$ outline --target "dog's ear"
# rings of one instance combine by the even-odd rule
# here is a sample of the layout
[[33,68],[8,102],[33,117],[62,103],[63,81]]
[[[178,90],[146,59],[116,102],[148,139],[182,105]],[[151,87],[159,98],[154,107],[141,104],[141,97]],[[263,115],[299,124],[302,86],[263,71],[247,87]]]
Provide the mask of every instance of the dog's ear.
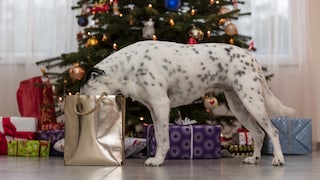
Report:
[[83,82],[84,84],[88,82],[90,79],[94,79],[98,77],[98,76],[105,75],[105,71],[102,70],[94,67],[90,69],[86,74],[86,76]]

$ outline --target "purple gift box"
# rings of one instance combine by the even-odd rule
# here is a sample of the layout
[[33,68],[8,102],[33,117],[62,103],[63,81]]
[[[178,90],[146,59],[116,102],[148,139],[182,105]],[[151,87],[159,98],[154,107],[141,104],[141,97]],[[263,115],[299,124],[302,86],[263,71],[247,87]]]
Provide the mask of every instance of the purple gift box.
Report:
[[54,144],[59,140],[63,138],[64,138],[64,130],[50,130],[46,131],[40,131],[39,134],[39,139],[42,140],[46,140],[50,141],[50,156],[61,156],[65,155],[63,153],[58,151],[54,149]]
[[[221,148],[220,138],[221,130],[221,126],[209,125],[170,125],[169,128],[170,144],[170,148],[167,154],[166,159],[207,159],[220,158],[221,156],[220,152]],[[147,127],[147,146],[148,156],[154,156],[156,151],[156,143],[153,124]]]

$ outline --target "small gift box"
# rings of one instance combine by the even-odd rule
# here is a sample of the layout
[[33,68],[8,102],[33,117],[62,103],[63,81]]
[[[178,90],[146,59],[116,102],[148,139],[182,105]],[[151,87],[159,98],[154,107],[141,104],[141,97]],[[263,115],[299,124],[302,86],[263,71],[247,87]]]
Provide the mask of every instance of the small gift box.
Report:
[[49,141],[41,140],[42,141],[36,140],[9,140],[7,145],[8,147],[8,155],[11,156],[19,156],[32,157],[36,156],[49,157],[50,143]]
[[37,140],[29,140],[25,141],[19,141],[17,142],[18,146],[17,153],[18,156],[23,156],[28,157],[39,156],[40,146],[40,142]]
[[17,154],[18,145],[17,140],[11,140],[7,141],[7,148],[8,148],[7,152],[8,156],[16,156]]
[[50,141],[50,156],[62,156],[65,154],[62,152],[60,152],[55,149],[54,148],[55,143],[59,140],[63,139],[65,134],[64,135],[64,130],[50,130],[48,131],[39,131],[39,139],[41,140],[45,140]]
[[[168,159],[203,159],[220,158],[220,152],[221,146],[220,141],[221,127],[213,125],[169,125],[170,148],[166,157]],[[154,132],[154,125],[149,125],[147,129],[147,148],[149,156],[154,156],[156,151],[156,142]]]
[[44,157],[48,157],[50,152],[50,142],[45,140],[41,140],[39,141],[40,143],[40,149],[39,156]]
[[[271,120],[274,126],[278,129],[279,133],[279,138],[283,153],[286,154],[308,154],[312,153],[312,122],[310,118],[294,118],[284,117],[280,117],[278,118],[271,119]],[[262,152],[266,154],[273,154],[273,148],[271,140],[268,136],[266,136]]]
[[233,144],[238,145],[251,145],[253,144],[253,140],[252,136],[248,130],[244,128],[240,128],[237,130],[238,132],[233,134]]

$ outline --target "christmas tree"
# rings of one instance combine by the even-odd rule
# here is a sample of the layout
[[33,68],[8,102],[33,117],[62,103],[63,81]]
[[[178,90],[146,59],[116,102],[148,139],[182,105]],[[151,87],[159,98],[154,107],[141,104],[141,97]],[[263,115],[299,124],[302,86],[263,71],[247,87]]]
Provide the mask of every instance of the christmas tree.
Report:
[[[233,22],[238,18],[245,15],[250,15],[250,13],[241,13],[237,5],[245,3],[237,0],[79,0],[76,6],[72,7],[73,10],[79,10],[80,14],[76,17],[79,25],[83,29],[77,34],[77,38],[79,45],[77,52],[62,54],[58,57],[44,60],[37,62],[38,65],[44,66],[44,74],[50,77],[54,80],[55,92],[57,96],[61,98],[68,94],[74,94],[79,91],[86,72],[95,65],[112,53],[130,44],[140,41],[148,39],[168,41],[191,44],[212,42],[219,43],[227,43],[251,50],[255,50],[250,41],[250,37],[238,34],[237,27]],[[184,117],[195,119],[200,123],[205,123],[207,119],[213,118],[212,114],[207,111],[203,104],[203,100],[210,106],[216,105],[216,101],[225,102],[221,93],[212,92],[204,100],[200,99],[191,105],[177,108],[172,111],[171,121],[177,118],[179,113]],[[129,125],[139,124],[141,119],[144,122],[151,122],[149,114],[146,108],[138,102],[133,102],[129,99],[127,105],[127,111],[126,120]],[[63,69],[62,72],[51,72],[57,67]]]

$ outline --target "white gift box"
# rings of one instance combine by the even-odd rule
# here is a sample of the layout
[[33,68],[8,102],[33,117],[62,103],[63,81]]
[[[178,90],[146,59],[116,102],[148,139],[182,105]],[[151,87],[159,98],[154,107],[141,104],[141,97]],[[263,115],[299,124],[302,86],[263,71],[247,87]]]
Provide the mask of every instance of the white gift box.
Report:
[[18,116],[4,117],[0,116],[0,132],[4,133],[6,135],[6,139],[9,140],[15,138],[13,139],[17,139],[18,138],[11,137],[7,135],[4,129],[3,124],[3,123],[5,119],[9,120],[11,124],[13,124],[15,128],[15,132],[32,132],[36,133],[37,131],[37,125],[38,123],[37,118],[33,117],[16,117]]

